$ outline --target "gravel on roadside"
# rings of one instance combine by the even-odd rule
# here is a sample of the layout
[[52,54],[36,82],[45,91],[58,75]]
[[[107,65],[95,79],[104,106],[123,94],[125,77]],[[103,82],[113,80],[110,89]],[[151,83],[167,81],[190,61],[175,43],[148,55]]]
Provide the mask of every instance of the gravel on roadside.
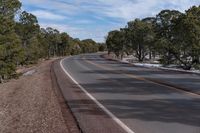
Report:
[[[73,130],[73,133],[78,133],[79,131],[77,127],[75,122],[74,122],[69,110],[64,104],[61,94],[57,93],[59,92],[56,87],[52,80],[51,73],[51,65],[54,60],[49,60],[43,62],[35,67],[34,68],[34,73],[27,75],[21,76],[19,79],[15,80],[14,79],[6,83],[0,85],[0,133],[71,133]],[[69,121],[68,123],[68,118],[65,117],[69,117]]]

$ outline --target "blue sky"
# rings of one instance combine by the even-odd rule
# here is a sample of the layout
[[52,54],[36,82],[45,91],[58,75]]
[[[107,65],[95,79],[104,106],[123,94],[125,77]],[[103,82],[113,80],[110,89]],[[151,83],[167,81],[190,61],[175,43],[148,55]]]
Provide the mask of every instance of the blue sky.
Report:
[[40,24],[44,28],[49,26],[57,29],[62,32],[66,32],[70,35],[75,38],[85,39],[90,38],[94,39],[95,41],[102,42],[105,40],[105,37],[110,30],[118,29],[125,26],[127,22],[132,20],[136,18],[142,18],[150,16],[154,16],[162,10],[165,9],[175,9],[183,12],[187,9],[194,5],[200,5],[200,0],[20,0],[23,5],[22,10],[25,10],[37,16]]

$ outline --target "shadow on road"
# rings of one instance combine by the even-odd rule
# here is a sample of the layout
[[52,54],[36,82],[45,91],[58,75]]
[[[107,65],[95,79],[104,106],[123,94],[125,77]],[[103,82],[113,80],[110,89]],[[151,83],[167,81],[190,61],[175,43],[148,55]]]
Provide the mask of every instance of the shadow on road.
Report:
[[[183,74],[178,72],[168,73],[168,71],[164,71],[145,68],[135,67],[131,66],[127,64],[120,63],[113,61],[107,61],[102,58],[91,56],[87,56],[86,59],[90,61],[113,68],[113,70],[105,70],[98,68],[94,69],[90,71],[81,71],[79,72],[85,75],[94,75],[101,74],[98,80],[98,76],[96,76],[96,82],[81,84],[90,93],[99,97],[104,100],[97,100],[101,103],[112,112],[119,118],[126,119],[135,119],[147,121],[158,121],[168,123],[176,123],[190,125],[200,127],[200,99],[191,96],[186,96],[184,92],[175,91],[166,87],[148,82],[124,76],[122,76],[115,71],[119,71],[125,74],[133,74],[139,76],[149,77],[157,79],[161,79],[167,81],[172,81],[178,83],[187,84],[187,86],[191,86],[195,89],[199,90],[199,86],[200,80],[199,76],[191,76],[187,74]],[[104,117],[108,117],[104,113],[96,112],[97,107],[93,107],[95,103],[88,100],[71,100],[69,102],[74,109],[78,112],[85,113],[89,115],[104,115]],[[84,93],[81,91],[75,91],[78,93]],[[143,99],[142,97],[149,97]],[[163,77],[159,76],[163,75]]]
[[[101,103],[114,113],[118,118],[129,119],[136,119],[148,121],[157,121],[169,123],[177,123],[190,125],[200,127],[200,114],[199,112],[200,108],[200,104],[199,106],[200,100],[198,99],[193,99],[189,100],[181,99],[172,100],[166,99],[155,99],[153,100],[143,100],[145,101],[139,100],[99,100],[100,104]],[[88,115],[102,115],[105,117],[109,117],[104,114],[105,113],[98,111],[97,113],[96,108],[91,109],[90,106],[95,103],[93,103],[92,104],[90,100],[72,100],[74,101],[69,101],[72,107],[73,108],[78,112],[85,113]]]

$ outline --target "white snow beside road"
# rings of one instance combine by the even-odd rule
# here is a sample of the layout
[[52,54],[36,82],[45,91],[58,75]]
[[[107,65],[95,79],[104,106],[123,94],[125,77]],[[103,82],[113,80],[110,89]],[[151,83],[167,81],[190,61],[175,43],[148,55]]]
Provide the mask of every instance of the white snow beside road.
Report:
[[35,68],[34,70],[27,71],[27,72],[23,74],[23,76],[27,76],[32,75],[36,72]]
[[165,67],[161,64],[157,64],[143,63],[132,63],[128,61],[131,60],[135,60],[132,58],[123,58],[120,62],[126,63],[130,63],[136,66],[149,67],[157,68],[165,70],[170,70],[184,72],[188,72],[193,73],[200,74],[200,70],[194,70],[196,69],[192,70],[184,70],[179,68],[175,68],[175,66],[173,65],[166,67]]
[[132,63],[137,66],[151,67],[162,67],[162,65],[160,64],[156,64],[142,63]]

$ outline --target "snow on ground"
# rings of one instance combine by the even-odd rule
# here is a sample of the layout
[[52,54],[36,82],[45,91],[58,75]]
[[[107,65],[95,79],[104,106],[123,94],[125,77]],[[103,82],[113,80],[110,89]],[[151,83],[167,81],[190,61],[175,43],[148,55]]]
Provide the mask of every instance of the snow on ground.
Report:
[[31,70],[23,74],[23,76],[27,76],[32,75],[37,71],[34,69],[32,70]]
[[176,68],[176,66],[174,65],[170,65],[167,67],[165,67],[161,64],[156,63],[158,64],[144,63],[132,63],[130,62],[133,62],[134,59],[130,57],[127,58],[123,58],[121,61],[121,62],[126,63],[130,63],[132,64],[136,66],[149,67],[157,68],[165,70],[171,70],[183,72],[187,72],[200,74],[200,70],[194,70],[196,69],[190,70],[184,70],[180,68]]
[[162,67],[162,65],[160,64],[156,64],[142,63],[134,63],[134,65],[138,66],[151,67]]

